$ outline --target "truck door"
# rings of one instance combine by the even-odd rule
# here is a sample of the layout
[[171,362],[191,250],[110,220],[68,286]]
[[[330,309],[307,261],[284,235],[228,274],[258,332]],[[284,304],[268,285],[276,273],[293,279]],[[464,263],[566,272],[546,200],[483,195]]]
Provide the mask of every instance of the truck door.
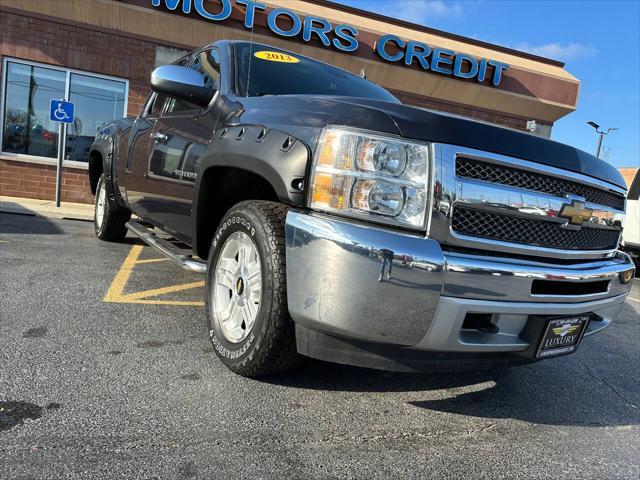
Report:
[[[151,92],[142,110],[134,122],[126,145],[121,145],[117,161],[117,182],[121,193],[134,213],[145,219],[148,215],[148,199],[146,194],[148,179],[148,166],[152,145],[150,137],[157,121],[160,117],[168,101],[166,96]],[[186,65],[190,60],[189,55],[177,60],[176,65]]]
[[121,146],[121,152],[117,159],[118,163],[116,171],[118,176],[117,181],[121,194],[126,200],[130,208],[137,214],[144,218],[147,214],[145,196],[144,192],[146,187],[148,162],[151,151],[150,136],[167,99],[153,92],[147,101],[143,110],[133,124],[127,145]]
[[[150,154],[145,192],[145,205],[149,221],[182,240],[189,243],[192,232],[192,220],[191,216],[195,182],[199,171],[199,161],[216,127],[220,112],[216,101],[211,108],[201,108],[184,100],[168,99],[162,114],[156,121],[151,135]],[[192,58],[188,66],[200,72],[205,78],[205,85],[211,89],[212,98],[219,89],[220,71],[218,50],[209,48],[196,53]]]

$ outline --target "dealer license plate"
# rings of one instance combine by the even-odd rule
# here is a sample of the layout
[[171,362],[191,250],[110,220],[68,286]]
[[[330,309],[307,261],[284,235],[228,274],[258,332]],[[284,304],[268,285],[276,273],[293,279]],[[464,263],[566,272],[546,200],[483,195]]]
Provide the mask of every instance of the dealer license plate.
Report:
[[537,357],[546,357],[565,354],[572,353],[576,350],[578,346],[590,319],[589,315],[572,317],[551,319],[548,322],[537,353]]

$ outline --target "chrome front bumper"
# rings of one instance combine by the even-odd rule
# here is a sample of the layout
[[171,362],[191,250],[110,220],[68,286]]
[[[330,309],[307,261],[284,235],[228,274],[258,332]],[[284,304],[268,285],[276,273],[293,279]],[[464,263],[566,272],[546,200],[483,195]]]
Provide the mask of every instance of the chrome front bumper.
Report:
[[[586,336],[606,327],[620,311],[631,285],[620,280],[621,274],[633,268],[632,260],[623,252],[605,260],[588,260],[580,264],[561,265],[506,258],[456,254],[443,251],[437,241],[417,235],[356,223],[330,216],[291,210],[286,219],[286,244],[289,312],[297,325],[306,330],[340,338],[397,346],[407,350],[470,353],[522,352],[530,345],[519,336],[530,315],[574,315],[593,312],[599,320],[590,322]],[[606,292],[586,295],[532,295],[533,280],[583,283],[595,281],[608,281]],[[467,313],[492,314],[492,322],[499,328],[495,334],[462,327]],[[391,278],[379,280],[383,265],[379,253],[382,248],[393,251]]]

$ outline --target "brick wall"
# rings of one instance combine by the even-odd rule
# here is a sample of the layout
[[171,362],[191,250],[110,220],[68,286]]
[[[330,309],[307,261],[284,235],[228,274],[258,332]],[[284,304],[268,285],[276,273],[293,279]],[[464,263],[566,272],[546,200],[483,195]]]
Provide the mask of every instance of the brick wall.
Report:
[[630,188],[631,184],[633,181],[638,170],[638,167],[622,167],[620,168],[619,169],[620,173],[622,174],[624,178],[628,188]]
[[114,33],[107,33],[88,28],[61,23],[56,23],[55,19],[42,19],[10,12],[3,11],[0,15],[0,55],[6,56],[123,78],[129,80],[128,115],[137,115],[148,93],[148,81],[149,75],[155,64],[155,52],[157,43]]
[[[0,159],[0,195],[22,197],[47,200],[55,200],[56,166],[50,165],[43,165],[10,160]],[[81,169],[64,167],[62,175],[62,201],[66,202],[87,203],[94,203],[89,184],[88,171]]]
[[[457,104],[410,94],[405,92],[393,91],[394,95],[404,103],[424,108],[436,110],[467,117],[515,129],[526,131],[526,124],[529,119],[510,115],[500,112],[477,109]],[[537,123],[545,125],[552,125],[541,121],[536,120]]]
[[[137,115],[149,91],[148,84],[149,75],[155,64],[155,52],[157,43],[114,33],[108,33],[65,23],[59,23],[54,19],[42,19],[7,11],[0,11],[0,56],[21,59],[94,73],[118,77],[129,80],[128,115]],[[55,180],[56,166],[1,159],[0,164],[0,195],[54,200],[55,196]],[[87,170],[64,167],[63,173],[62,201],[92,203],[93,199],[88,183]]]

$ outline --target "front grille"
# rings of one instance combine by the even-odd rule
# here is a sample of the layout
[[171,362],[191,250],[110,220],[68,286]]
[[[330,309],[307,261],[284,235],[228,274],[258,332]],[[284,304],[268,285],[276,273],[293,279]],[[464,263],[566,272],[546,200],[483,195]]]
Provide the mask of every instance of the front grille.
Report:
[[529,190],[561,196],[565,194],[573,194],[584,198],[590,202],[624,211],[624,197],[620,195],[579,183],[519,169],[462,157],[458,157],[456,163],[456,176],[512,186]]
[[452,227],[455,232],[465,235],[501,241],[552,248],[575,250],[606,250],[615,249],[618,245],[620,230],[584,227],[579,230],[573,230],[562,228],[559,223],[551,221],[526,218],[496,213],[469,208],[456,206],[453,213],[452,222]]

